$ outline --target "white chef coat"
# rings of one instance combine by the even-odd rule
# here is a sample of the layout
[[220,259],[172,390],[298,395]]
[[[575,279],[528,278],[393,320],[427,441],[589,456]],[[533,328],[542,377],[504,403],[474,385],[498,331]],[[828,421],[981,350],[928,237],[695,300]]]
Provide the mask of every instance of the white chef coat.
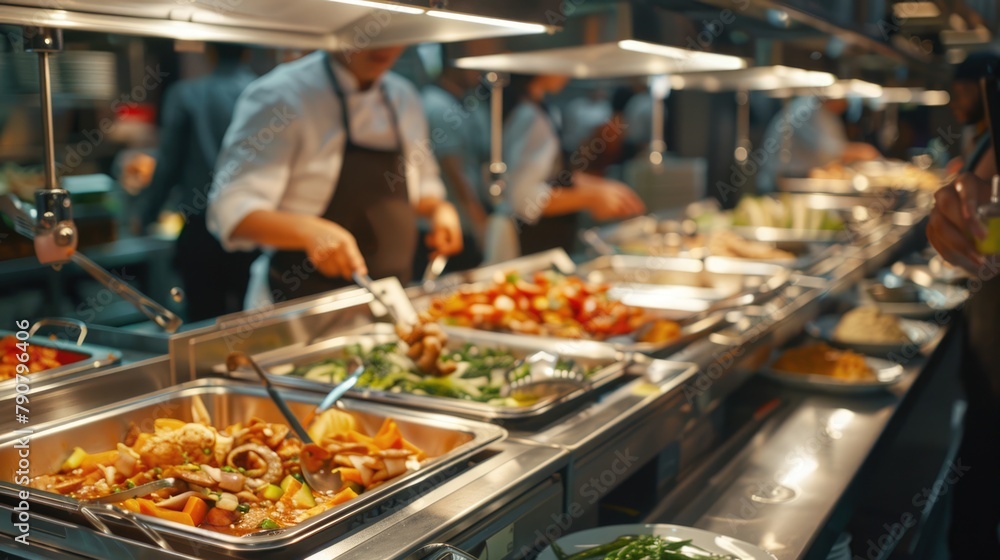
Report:
[[[343,163],[345,145],[342,112],[326,71],[322,66],[328,58],[318,51],[292,62],[281,65],[251,84],[239,98],[219,156],[207,216],[208,226],[227,250],[252,250],[257,246],[251,241],[230,239],[232,232],[247,215],[256,210],[277,210],[312,215],[322,215],[333,196]],[[386,181],[399,182],[405,176],[410,200],[415,203],[422,197],[444,198],[445,190],[428,138],[428,128],[417,89],[404,78],[389,71],[367,90],[360,91],[356,78],[331,58],[333,70],[347,101],[352,141],[359,145],[376,149],[392,149],[398,146],[396,126],[381,92],[382,84],[394,108],[402,141],[403,160],[398,169],[386,171]],[[265,247],[265,254],[253,264],[245,308],[253,308],[270,302],[267,278],[270,249]]]
[[561,159],[559,137],[544,109],[535,103],[521,102],[506,119],[503,136],[503,156],[507,166],[505,200],[517,218],[528,224],[536,223],[548,202],[551,191],[549,181],[558,170]]
[[[217,162],[211,200],[207,216],[209,228],[228,250],[253,250],[255,243],[230,239],[231,233],[246,216],[255,210],[276,210],[313,215],[321,215],[332,199],[342,166],[345,143],[341,109],[323,64],[328,59],[319,51],[292,62],[281,65],[249,86],[238,101]],[[376,149],[392,149],[398,146],[395,125],[380,89],[383,84],[396,113],[402,138],[405,163],[387,173],[386,181],[399,181],[405,175],[410,199],[415,203],[422,197],[444,198],[445,192],[436,161],[430,151],[427,123],[416,88],[404,78],[390,72],[365,91],[359,91],[357,80],[339,64],[331,59],[333,70],[347,100],[352,140],[359,145]]]

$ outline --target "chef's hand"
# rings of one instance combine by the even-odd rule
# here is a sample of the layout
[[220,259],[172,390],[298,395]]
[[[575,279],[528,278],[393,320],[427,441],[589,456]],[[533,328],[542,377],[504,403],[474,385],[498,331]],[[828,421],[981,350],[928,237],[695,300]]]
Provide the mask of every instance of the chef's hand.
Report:
[[432,249],[431,260],[439,255],[450,256],[460,253],[463,248],[463,239],[460,219],[456,210],[449,202],[439,201],[430,210],[431,231],[426,237],[425,241],[428,247]]
[[328,277],[341,277],[351,281],[353,272],[361,274],[367,274],[367,268],[353,235],[341,226],[328,220],[317,218],[312,234],[307,237],[305,251],[307,256],[322,274]]
[[574,188],[583,189],[583,195],[589,199],[587,209],[596,220],[602,221],[632,217],[645,213],[646,208],[643,202],[629,186],[620,182],[580,173],[574,176]]
[[974,274],[984,263],[983,256],[976,250],[974,238],[985,238],[986,232],[977,216],[977,206],[989,200],[990,184],[971,173],[964,173],[952,183],[938,190],[935,194],[935,205],[928,222],[927,233],[929,241],[945,260]]

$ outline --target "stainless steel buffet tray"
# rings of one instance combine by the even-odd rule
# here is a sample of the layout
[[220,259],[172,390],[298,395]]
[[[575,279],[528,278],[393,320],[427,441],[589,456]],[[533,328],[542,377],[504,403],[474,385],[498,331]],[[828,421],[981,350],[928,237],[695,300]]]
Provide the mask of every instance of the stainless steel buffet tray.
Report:
[[[487,286],[494,281],[496,273],[506,274],[512,272],[525,275],[540,271],[555,269],[564,274],[585,274],[584,269],[577,269],[562,250],[553,250],[489,267],[446,276],[432,289],[425,289],[419,294],[414,294],[412,301],[418,310],[429,308],[431,298],[446,295],[455,290]],[[682,327],[680,338],[662,343],[647,343],[636,340],[630,336],[620,336],[604,341],[625,352],[639,352],[666,356],[722,327],[726,318],[722,313],[712,315]],[[689,316],[693,313],[678,313],[659,305],[640,302],[626,303],[645,310],[652,318],[675,318]],[[683,268],[702,267],[702,261],[695,259],[679,259],[661,258],[666,261],[678,261]],[[642,258],[661,259],[657,257],[638,257]],[[534,339],[539,338],[529,335],[522,335]],[[560,341],[574,340],[559,338]]]
[[601,255],[608,256],[619,254],[637,256],[689,258],[700,259],[708,257],[716,259],[728,259],[736,262],[773,264],[796,270],[809,268],[825,258],[829,250],[829,244],[803,241],[777,241],[770,244],[776,248],[792,253],[794,257],[789,259],[761,259],[725,256],[714,256],[706,245],[707,241],[706,237],[688,238],[672,232],[663,233],[658,226],[663,223],[649,217],[642,217],[618,224],[587,230],[581,233],[582,238]]
[[[27,374],[28,384],[41,383],[89,371],[119,362],[122,357],[121,351],[111,348],[82,343],[83,337],[75,344],[56,339],[52,339],[37,335],[28,338],[27,342],[33,347],[44,347],[56,350],[58,358],[61,362],[71,362],[58,367]],[[15,391],[16,379],[12,378],[0,382],[0,399],[12,398]],[[0,330],[0,338],[15,334],[10,331]]]
[[[430,458],[420,470],[408,473],[341,505],[291,527],[243,537],[232,536],[143,516],[138,517],[164,537],[177,551],[195,549],[198,555],[235,556],[279,554],[283,557],[297,557],[296,546],[313,537],[323,540],[310,545],[324,544],[352,530],[368,512],[422,484],[428,488],[443,476],[443,472],[507,435],[502,428],[488,424],[344,398],[337,404],[355,416],[366,431],[375,434],[385,417],[394,417],[404,437],[425,451]],[[151,431],[155,418],[168,417],[191,421],[191,405],[195,396],[200,396],[217,426],[246,421],[254,416],[270,422],[283,422],[283,417],[261,387],[231,380],[201,379],[64,420],[37,427],[30,437],[32,475],[57,471],[71,449],[77,445],[92,452],[114,449],[133,422],[144,431]],[[77,500],[32,488],[31,509],[87,526],[87,520],[79,513]],[[0,447],[0,500],[16,504],[21,486],[13,484],[19,456],[14,441]],[[303,419],[315,407],[322,395],[286,390],[285,395],[294,414]],[[115,532],[127,533],[128,525],[114,524]]]
[[[454,398],[378,390],[357,386],[349,394],[375,401],[495,422],[509,423],[550,419],[576,402],[584,399],[623,376],[630,358],[612,345],[593,341],[524,336],[459,328],[445,327],[449,338],[447,348],[456,349],[468,342],[482,348],[506,349],[519,358],[540,350],[552,352],[585,368],[599,368],[588,378],[592,384],[588,390],[577,390],[552,399],[544,400],[525,406],[496,406],[483,402]],[[290,387],[327,393],[333,386],[329,383],[286,374],[293,367],[308,365],[330,358],[343,356],[346,349],[359,343],[381,344],[398,340],[393,324],[377,323],[345,332],[332,338],[303,347],[285,348],[257,355],[256,360],[269,372],[272,382]]]
[[704,260],[683,258],[617,255],[597,258],[579,266],[578,273],[595,282],[606,282],[612,285],[610,294],[629,305],[662,310],[674,318],[681,319],[691,314],[703,311],[718,301],[758,289],[775,280],[790,278],[791,272],[779,265],[734,259],[710,257]]

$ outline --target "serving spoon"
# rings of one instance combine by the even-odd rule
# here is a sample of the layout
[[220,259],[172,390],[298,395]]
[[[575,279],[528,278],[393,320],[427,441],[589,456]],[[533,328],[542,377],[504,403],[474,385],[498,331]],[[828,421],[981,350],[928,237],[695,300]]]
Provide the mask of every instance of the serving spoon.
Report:
[[[305,428],[294,415],[283,398],[257,363],[245,353],[236,351],[227,356],[226,367],[231,372],[248,365],[263,381],[266,391],[285,418],[291,428],[302,441],[307,445],[315,443],[310,436]],[[320,468],[314,471],[302,467],[301,471],[308,485],[317,492],[330,493],[338,492],[344,485],[338,469],[331,469],[328,462],[324,462]],[[351,374],[331,391],[314,412],[314,417],[331,407],[343,394],[355,384],[365,369],[360,360],[356,360],[357,364]]]

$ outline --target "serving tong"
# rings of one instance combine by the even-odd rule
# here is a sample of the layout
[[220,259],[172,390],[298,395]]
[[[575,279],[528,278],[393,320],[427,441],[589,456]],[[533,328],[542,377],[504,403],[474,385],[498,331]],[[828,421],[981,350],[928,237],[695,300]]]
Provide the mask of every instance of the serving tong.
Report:
[[[315,443],[306,429],[292,412],[287,403],[256,361],[246,354],[238,351],[230,354],[226,361],[227,370],[231,372],[248,365],[261,379],[269,396],[283,415],[293,431],[306,445]],[[301,471],[309,487],[321,493],[336,493],[344,486],[339,470],[330,468],[328,461],[315,471],[310,471],[303,467]],[[351,372],[346,379],[333,388],[313,412],[313,419],[331,407],[351,388],[356,384],[358,379],[365,372],[365,365],[358,359],[354,359]]]
[[[575,369],[558,368],[559,355],[544,351],[538,351],[516,361],[505,373],[506,384],[500,394],[505,397],[512,397],[516,399],[538,399],[553,398],[579,390],[589,389],[590,383],[583,373]],[[525,365],[529,366],[528,374],[519,378],[513,378],[512,374]]]

